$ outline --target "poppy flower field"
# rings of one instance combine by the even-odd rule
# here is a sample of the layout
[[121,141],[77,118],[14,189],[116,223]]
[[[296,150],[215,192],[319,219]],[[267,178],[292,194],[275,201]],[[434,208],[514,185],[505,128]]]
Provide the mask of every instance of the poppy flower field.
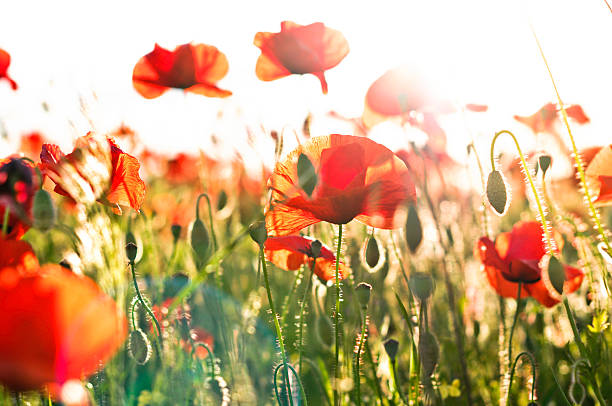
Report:
[[[417,65],[406,62],[385,67],[373,77],[360,76],[360,115],[351,115],[330,96],[343,92],[341,76],[351,74],[353,38],[321,17],[321,21],[278,20],[276,32],[264,25],[249,38],[254,56],[245,70],[221,44],[195,41],[168,46],[151,37],[148,49],[133,54],[120,84],[142,110],[167,100],[174,108],[156,109],[155,123],[184,122],[164,139],[189,139],[191,148],[179,151],[155,147],[154,127],[133,126],[129,110],[109,128],[97,124],[87,105],[94,98],[102,111],[107,96],[74,99],[86,121],[85,130],[72,122],[70,140],[54,138],[54,126],[17,130],[11,108],[0,109],[0,405],[330,405],[612,405],[612,233],[612,146],[609,136],[584,137],[599,118],[577,99],[565,104],[554,65],[533,26],[529,35],[550,92],[535,111],[518,110],[501,121],[494,101],[456,98]],[[280,126],[258,119],[251,121],[234,112],[265,107],[267,87],[295,86],[283,103],[289,112],[298,103],[313,104],[296,124],[278,112]],[[3,45],[0,35],[0,107],[16,104],[21,92],[32,92],[19,66],[19,51]],[[242,89],[228,75],[236,70],[257,87],[260,106],[240,106]],[[189,109],[192,100],[217,112],[204,122],[206,135],[190,127],[201,113]],[[64,112],[41,94],[44,115],[59,120]],[[39,101],[25,105],[19,98],[24,115],[41,108]]]

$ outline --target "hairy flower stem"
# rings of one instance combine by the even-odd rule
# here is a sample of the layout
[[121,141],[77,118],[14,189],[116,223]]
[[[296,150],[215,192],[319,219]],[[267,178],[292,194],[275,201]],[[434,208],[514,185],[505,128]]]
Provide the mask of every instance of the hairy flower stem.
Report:
[[298,370],[301,375],[302,373],[302,365],[303,343],[304,317],[305,307],[309,292],[310,292],[314,270],[316,263],[316,258],[314,258],[310,270],[306,287],[303,294],[302,300],[300,306],[299,318],[298,343]]
[[342,242],[342,235],[343,227],[341,223],[338,230],[337,249],[335,273],[335,295],[334,322],[335,341],[334,346],[335,359],[334,368],[334,379],[333,392],[334,406],[340,405],[341,401],[338,390],[340,375],[339,352],[340,354],[340,336],[341,312],[341,288],[339,272],[339,268]]
[[129,264],[131,271],[134,286],[138,299],[138,300],[153,321],[157,331],[158,339],[157,343],[158,349],[159,360],[161,361],[161,356],[162,354],[161,347],[163,344],[163,340],[161,328],[159,323],[155,315],[142,296],[138,285],[135,270],[135,265],[133,261],[130,261]]
[[371,349],[369,345],[367,340],[364,342],[366,359],[370,366],[375,384],[374,387],[380,402],[381,406],[385,404],[383,400],[383,394],[381,385],[380,381],[377,376],[377,367],[374,361]]
[[287,364],[287,359],[283,337],[279,321],[279,317],[275,310],[270,288],[266,262],[264,252],[263,244],[260,244],[260,258],[263,272],[265,287],[272,315],[282,357],[282,362],[284,366],[283,371],[284,380],[291,406],[293,406],[293,397],[291,391],[291,387],[289,379]]
[[512,361],[512,342],[515,329],[520,311],[520,307],[521,301],[520,302],[521,295],[522,283],[520,280],[518,283],[518,290],[516,302],[516,309],[514,318],[510,333],[508,344],[508,363],[510,364]]
[[581,184],[591,217],[601,240],[605,245],[608,251],[612,252],[611,246],[604,229],[600,221],[599,214],[593,204],[593,200],[589,189],[586,182],[584,167],[582,160],[577,148],[569,123],[567,113],[546,58],[540,43],[533,27],[531,27],[531,30],[545,65],[550,78],[561,110],[561,114],[571,142],[576,168],[578,172],[579,178]]
[[489,235],[488,216],[487,212],[486,195],[486,183],[485,176],[482,164],[479,155],[476,150],[473,143],[468,144],[468,153],[471,149],[476,159],[479,170],[481,182],[482,191],[481,195],[481,199],[483,228],[483,234],[488,237]]
[[360,335],[358,337],[357,354],[356,352],[354,371],[354,381],[356,397],[357,405],[360,406],[361,404],[360,379],[360,371],[361,357],[364,343],[367,341],[367,334],[366,334],[368,322],[367,319],[367,307],[363,309]]
[[519,360],[523,356],[528,358],[530,362],[532,369],[532,380],[530,400],[535,400],[536,376],[536,363],[532,355],[528,352],[521,352],[516,358],[512,364],[508,389],[506,405],[510,405],[511,387],[516,367]]

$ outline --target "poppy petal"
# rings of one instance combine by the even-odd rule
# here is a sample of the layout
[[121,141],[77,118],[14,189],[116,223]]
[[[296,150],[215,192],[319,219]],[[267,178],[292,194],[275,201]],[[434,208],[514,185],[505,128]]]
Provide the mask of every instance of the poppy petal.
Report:
[[592,191],[594,198],[594,203],[599,206],[608,205],[612,203],[612,145],[601,148],[592,159],[585,172],[588,187],[590,191]]

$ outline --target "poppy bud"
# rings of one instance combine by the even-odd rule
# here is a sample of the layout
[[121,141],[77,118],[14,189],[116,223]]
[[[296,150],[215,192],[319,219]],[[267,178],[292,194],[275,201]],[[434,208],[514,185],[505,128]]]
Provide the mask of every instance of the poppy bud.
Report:
[[366,247],[365,255],[365,259],[367,264],[370,268],[375,268],[378,263],[380,259],[380,252],[379,248],[378,243],[374,236],[371,236],[368,240]]
[[297,167],[298,181],[299,185],[306,193],[310,198],[318,182],[318,179],[316,174],[315,169],[310,159],[305,154],[301,153],[298,158]]
[[144,332],[139,328],[131,331],[128,340],[128,353],[131,358],[135,360],[137,364],[142,365],[146,364],[150,358],[152,354],[152,348],[148,339]]
[[391,362],[395,362],[396,357],[398,352],[399,344],[398,340],[392,339],[387,339],[383,344],[386,353],[391,361]]
[[362,282],[358,284],[355,290],[356,297],[363,311],[367,308],[369,302],[372,286],[367,283]]
[[172,224],[171,227],[171,232],[173,237],[173,241],[175,245],[180,237],[180,234],[182,229],[181,225],[177,224]]
[[412,254],[414,254],[421,243],[423,235],[421,223],[415,205],[409,205],[408,212],[405,230],[405,235],[407,244]]
[[319,240],[316,240],[311,243],[310,251],[311,255],[313,258],[317,258],[320,257],[321,254],[322,244]]
[[548,276],[551,283],[554,288],[559,294],[563,294],[563,289],[566,278],[566,274],[564,266],[561,263],[556,257],[552,256],[549,260],[547,269],[548,271]]
[[552,158],[548,155],[541,155],[538,160],[539,167],[540,167],[543,173],[543,177],[545,175],[551,164],[552,160]]
[[33,226],[42,231],[47,231],[55,225],[57,215],[56,214],[56,210],[50,195],[47,191],[40,189],[34,195],[32,210],[33,220]]
[[420,361],[423,369],[423,374],[428,377],[432,375],[439,359],[439,347],[435,336],[430,332],[421,330],[419,337],[419,342],[418,349]]
[[217,211],[221,211],[227,204],[228,200],[228,196],[226,192],[223,190],[221,190],[217,201]]
[[500,171],[494,170],[489,174],[486,189],[486,194],[489,202],[494,209],[499,215],[503,215],[507,208],[509,202],[507,190],[507,186]]
[[411,291],[422,301],[427,300],[431,295],[433,291],[434,287],[433,280],[429,274],[420,272],[416,272],[411,275],[409,282]]
[[126,251],[126,255],[127,257],[130,262],[134,262],[137,255],[137,251],[138,251],[137,245],[133,242],[128,242],[125,247]]
[[203,222],[199,218],[194,221],[191,233],[191,245],[193,249],[202,263],[206,262],[208,260],[210,252],[210,247],[211,247],[209,234],[207,229]]
[[267,232],[264,221],[258,221],[253,223],[249,227],[249,233],[251,238],[262,247],[268,237]]

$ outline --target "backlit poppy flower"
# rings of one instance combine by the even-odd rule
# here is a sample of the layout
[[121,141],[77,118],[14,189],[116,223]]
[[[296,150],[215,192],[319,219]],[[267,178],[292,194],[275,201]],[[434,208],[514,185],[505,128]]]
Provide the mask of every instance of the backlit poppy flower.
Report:
[[265,81],[271,81],[294,74],[312,74],[320,80],[323,93],[327,95],[328,87],[324,76],[324,72],[338,65],[349,52],[348,42],[339,31],[329,28],[319,22],[303,26],[290,21],[283,21],[281,25],[281,31],[277,33],[259,32],[255,35],[254,43],[262,52],[257,61],[256,68],[256,74],[259,79]]
[[[0,239],[20,239],[30,227],[31,221],[31,212],[34,194],[38,188],[39,179],[36,175],[32,164],[19,158],[12,157],[0,160]],[[2,222],[4,221],[6,209],[9,212],[6,230],[6,235],[2,235]]]
[[41,161],[40,169],[56,183],[55,191],[60,194],[68,196],[81,203],[91,203],[96,200],[111,206],[120,214],[120,207],[130,207],[138,211],[144,200],[145,194],[145,184],[139,176],[140,164],[136,158],[122,151],[111,138],[103,138],[90,133],[77,139],[75,149],[68,155],[63,154],[57,145],[49,144],[44,144],[40,156]]
[[42,149],[42,145],[46,142],[43,136],[39,132],[35,131],[28,134],[23,135],[20,140],[19,152],[21,152],[26,156],[33,159],[37,159]]
[[214,46],[203,44],[188,44],[177,46],[172,52],[156,44],[153,51],[141,58],[134,67],[133,76],[133,87],[144,97],[150,99],[158,97],[171,88],[184,89],[184,91],[211,97],[226,97],[232,95],[230,91],[221,89],[215,84],[226,75],[229,68],[227,57]]
[[595,204],[601,206],[612,204],[612,145],[603,147],[592,159],[587,168],[585,173],[589,190],[593,191]]
[[0,49],[0,79],[6,79],[10,85],[13,90],[17,90],[18,86],[16,82],[8,76],[8,70],[11,60],[10,54],[4,50]]
[[[270,236],[279,236],[292,234],[307,226],[322,221],[338,224],[346,224],[354,218],[372,227],[388,229],[402,226],[398,209],[405,203],[416,199],[415,188],[406,165],[387,148],[367,138],[347,135],[334,134],[312,138],[293,151],[282,162],[278,162],[268,182],[268,188],[272,190],[271,208],[266,212],[266,227]],[[314,186],[309,196],[301,186],[298,177],[298,161],[302,154],[309,159],[315,171]]]
[[[556,103],[547,103],[535,113],[530,116],[521,116],[515,115],[514,119],[530,127],[534,133],[545,133],[556,134],[555,124],[557,123],[557,118],[559,118],[560,110]],[[575,120],[578,124],[585,124],[591,121],[590,120],[580,105],[573,105],[565,108],[568,117]]]
[[[282,269],[289,271],[298,270],[302,264],[306,264],[309,268],[312,266],[313,256],[311,248],[314,239],[307,237],[292,235],[294,236],[270,237],[265,241],[264,252],[267,260]],[[319,278],[325,281],[333,280],[335,276],[336,258],[333,252],[329,247],[322,245],[320,255],[316,260],[314,272]],[[339,268],[339,275],[342,280],[347,276],[348,270],[344,263],[340,261]]]
[[45,265],[34,272],[25,274],[14,268],[4,268],[0,273],[0,306],[2,310],[2,322],[0,326],[0,382],[15,391],[37,390],[46,385],[56,388],[71,379],[79,379],[94,372],[111,357],[122,343],[126,334],[126,318],[118,309],[116,303],[108,296],[89,278],[77,275],[58,265]]
[[383,121],[396,118],[406,122],[413,112],[424,113],[449,113],[454,111],[452,104],[436,90],[434,83],[423,74],[408,66],[401,66],[388,71],[371,84],[366,94],[364,112],[362,117],[365,125],[369,128]]
[[29,243],[21,240],[8,240],[0,239],[0,271],[4,268],[10,267],[15,268],[21,272],[27,272],[38,268],[38,261]]
[[[523,282],[521,297],[531,296],[547,308],[559,303],[558,295],[554,298],[542,278],[543,271],[540,267],[540,261],[545,254],[545,247],[540,223],[536,221],[527,221],[517,223],[510,232],[500,234],[494,242],[486,237],[481,237],[476,246],[474,254],[480,261],[491,286],[503,297],[516,298],[518,293],[518,281]],[[576,291],[580,286],[585,275],[581,270],[565,265],[566,277],[564,292],[569,293]]]

